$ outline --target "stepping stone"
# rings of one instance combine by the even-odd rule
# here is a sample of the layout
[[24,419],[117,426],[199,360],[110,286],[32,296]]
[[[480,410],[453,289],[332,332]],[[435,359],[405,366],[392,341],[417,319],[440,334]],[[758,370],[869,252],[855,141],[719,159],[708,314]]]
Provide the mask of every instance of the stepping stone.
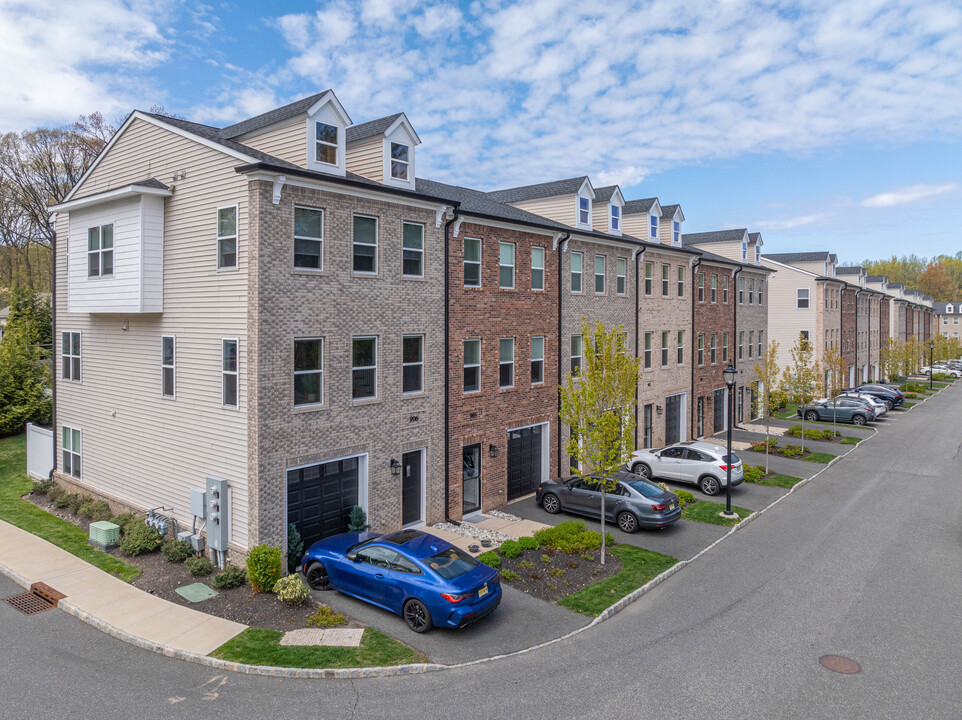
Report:
[[359,647],[365,629],[325,629],[307,628],[286,632],[280,640],[280,646],[323,646],[346,647]]
[[175,592],[183,597],[192,603],[202,602],[218,595],[218,592],[203,583],[198,582],[185,586],[176,589]]

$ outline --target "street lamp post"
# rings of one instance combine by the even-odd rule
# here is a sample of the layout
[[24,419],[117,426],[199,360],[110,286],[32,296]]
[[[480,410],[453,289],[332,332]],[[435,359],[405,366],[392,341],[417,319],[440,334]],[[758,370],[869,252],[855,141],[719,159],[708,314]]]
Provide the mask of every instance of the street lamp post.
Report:
[[727,452],[728,456],[726,462],[726,508],[723,516],[727,518],[738,517],[732,510],[731,497],[732,437],[732,414],[731,410],[733,401],[733,393],[737,370],[731,361],[728,366],[723,372],[724,379],[728,389],[728,395]]
[[933,388],[933,374],[934,376],[933,362],[934,340],[930,340],[929,344],[930,356],[929,368],[930,384],[930,390],[934,389]]

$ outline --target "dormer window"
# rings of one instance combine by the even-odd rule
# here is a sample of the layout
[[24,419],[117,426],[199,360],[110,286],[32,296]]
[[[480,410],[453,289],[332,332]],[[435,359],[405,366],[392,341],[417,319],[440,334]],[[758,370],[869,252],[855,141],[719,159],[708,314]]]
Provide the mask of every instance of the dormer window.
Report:
[[338,145],[338,127],[321,122],[316,122],[316,129],[315,143],[316,149],[315,153],[316,161],[332,165],[338,165],[337,155]]
[[658,237],[658,230],[659,220],[657,216],[651,214],[650,219],[650,239],[657,241]]
[[680,222],[678,221],[673,221],[673,241],[676,245],[681,243]]
[[760,264],[760,248],[757,244],[755,247],[755,263],[756,265]]
[[583,225],[590,225],[590,200],[585,197],[579,197],[579,223]]
[[391,166],[390,170],[392,178],[399,180],[407,181],[409,172],[409,145],[392,142],[390,144]]
[[747,260],[747,241],[743,240],[741,244],[741,258],[743,262]]
[[612,204],[610,207],[610,214],[611,230],[616,231],[620,231],[621,210],[620,206]]

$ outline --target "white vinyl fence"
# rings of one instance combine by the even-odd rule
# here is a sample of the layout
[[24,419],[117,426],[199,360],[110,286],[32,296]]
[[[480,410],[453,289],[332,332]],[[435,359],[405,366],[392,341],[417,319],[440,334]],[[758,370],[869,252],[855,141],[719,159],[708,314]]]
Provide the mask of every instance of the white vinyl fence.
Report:
[[53,434],[52,430],[28,423],[26,427],[27,439],[27,474],[36,479],[46,479],[53,468]]

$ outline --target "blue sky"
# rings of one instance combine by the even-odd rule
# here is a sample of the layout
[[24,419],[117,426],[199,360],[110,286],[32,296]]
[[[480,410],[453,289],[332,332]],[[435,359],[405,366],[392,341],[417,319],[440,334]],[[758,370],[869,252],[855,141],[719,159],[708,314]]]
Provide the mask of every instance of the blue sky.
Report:
[[559,0],[444,2],[415,0],[193,3],[176,0],[0,0],[0,131],[63,123],[98,109],[111,119],[158,104],[199,122],[222,126],[330,86],[357,123],[403,109],[425,142],[418,151],[418,175],[486,189],[588,174],[596,185],[619,182],[628,198],[657,196],[665,203],[682,203],[689,232],[744,226],[762,232],[768,252],[831,249],[845,262],[912,252],[924,256],[962,251],[962,8],[956,0],[787,1],[619,0],[577,5]]

